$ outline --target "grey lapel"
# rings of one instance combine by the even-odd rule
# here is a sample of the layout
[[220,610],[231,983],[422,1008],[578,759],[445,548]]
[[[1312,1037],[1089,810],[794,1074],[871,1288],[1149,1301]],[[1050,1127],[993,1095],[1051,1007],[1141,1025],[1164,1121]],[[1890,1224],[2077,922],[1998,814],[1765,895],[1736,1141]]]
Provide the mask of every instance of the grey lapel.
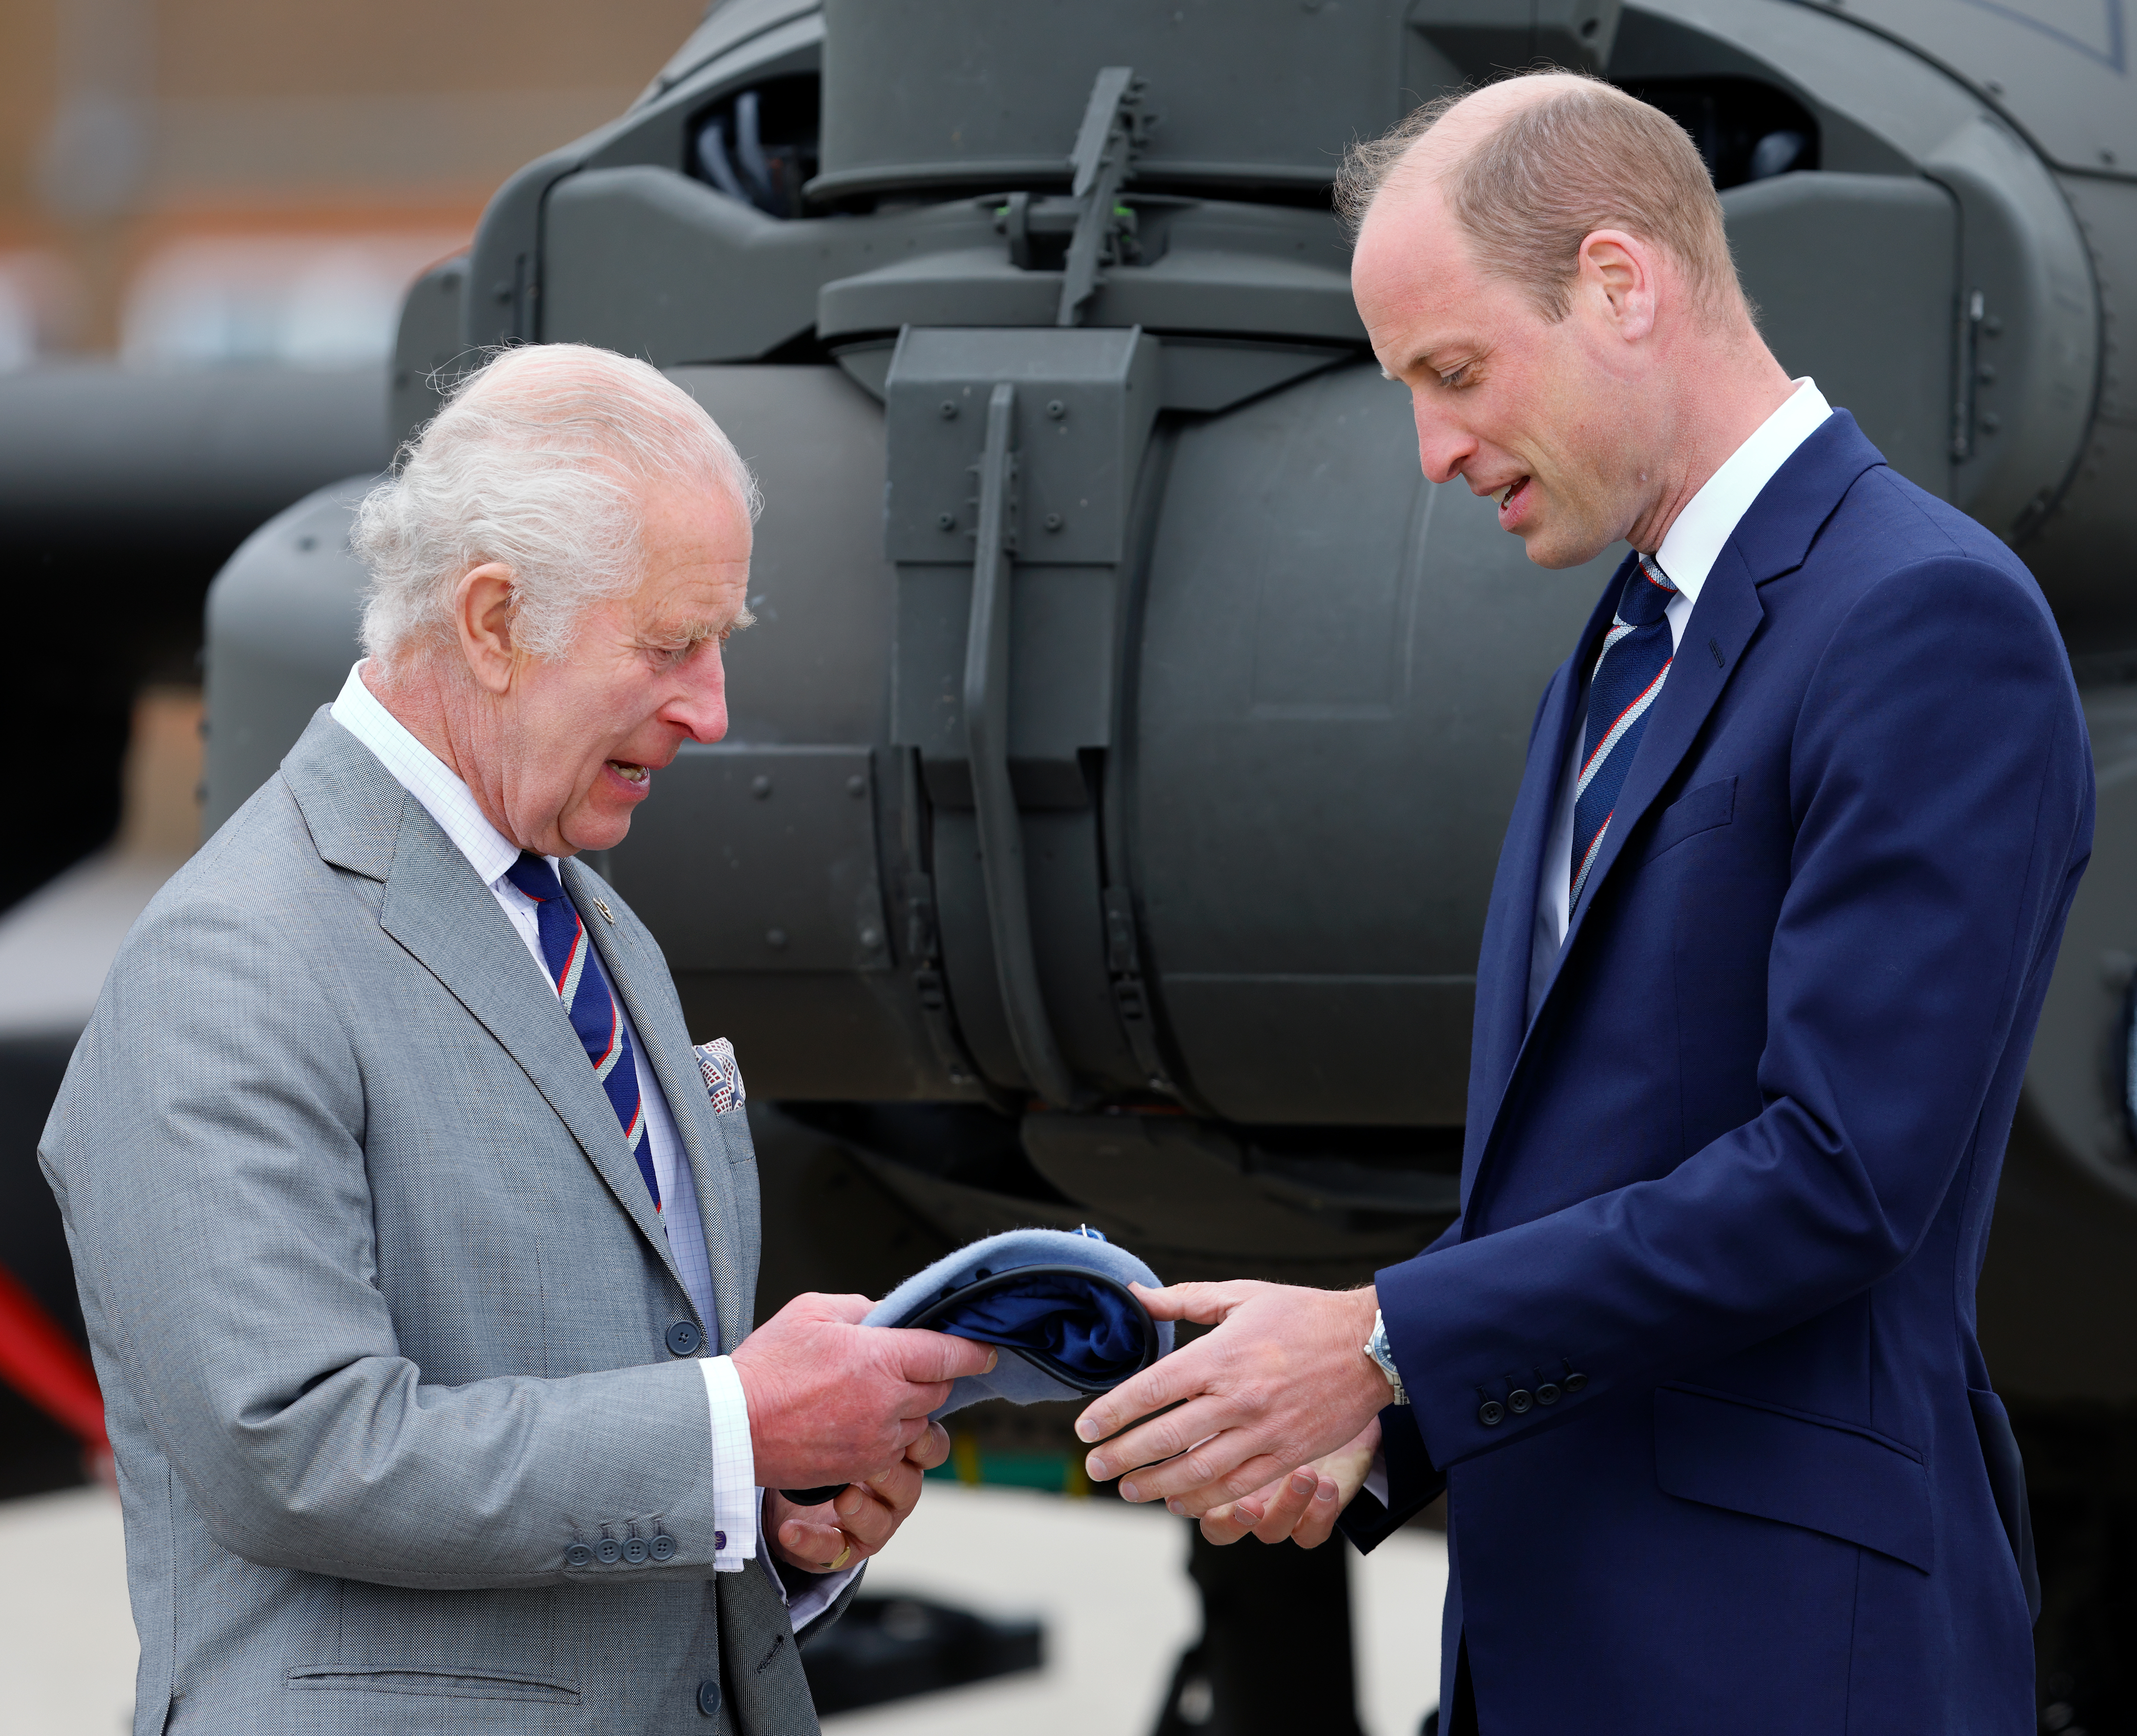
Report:
[[739,1229],[729,1189],[726,1148],[718,1135],[664,959],[628,912],[613,923],[600,916],[597,899],[616,910],[621,902],[598,876],[575,858],[562,863],[564,883],[626,1006],[668,1103],[690,1165],[707,1241],[722,1353],[731,1352],[746,1334],[752,1300],[741,1293],[742,1251],[735,1245]]
[[384,883],[379,926],[429,970],[506,1049],[557,1115],[682,1290],[665,1235],[613,1111],[557,999],[489,889],[420,802],[322,708],[281,768],[324,861]]

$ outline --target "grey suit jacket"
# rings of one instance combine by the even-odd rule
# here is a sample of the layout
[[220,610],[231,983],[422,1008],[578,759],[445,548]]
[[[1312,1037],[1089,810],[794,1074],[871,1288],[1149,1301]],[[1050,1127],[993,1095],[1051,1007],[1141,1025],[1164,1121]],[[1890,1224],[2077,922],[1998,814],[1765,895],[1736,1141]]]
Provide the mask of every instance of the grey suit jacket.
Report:
[[[792,1629],[762,1563],[716,1577],[707,1399],[700,1370],[665,1348],[669,1326],[695,1316],[618,1123],[552,990],[485,886],[417,800],[323,709],[272,779],[163,889],[129,935],[70,1067],[40,1151],[65,1216],[118,1464],[133,1609],[142,1642],[136,1736],[163,1731],[815,1731]],[[612,890],[575,862],[564,879],[583,911],[599,892],[616,917],[588,927],[666,1093],[699,1189],[724,1348],[750,1331],[759,1225],[755,1157],[743,1115],[712,1112],[660,951]],[[622,1559],[572,1568],[567,1549],[621,1542]]]

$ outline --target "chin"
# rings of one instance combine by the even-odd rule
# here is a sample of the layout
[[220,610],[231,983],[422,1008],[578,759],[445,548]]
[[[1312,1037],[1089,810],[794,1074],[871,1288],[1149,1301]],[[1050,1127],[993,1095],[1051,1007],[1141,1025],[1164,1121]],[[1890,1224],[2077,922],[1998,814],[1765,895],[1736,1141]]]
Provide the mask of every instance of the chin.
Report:
[[1524,539],[1526,553],[1531,563],[1548,570],[1559,571],[1580,567],[1594,559],[1609,547],[1614,537],[1584,537],[1577,542],[1547,535]]

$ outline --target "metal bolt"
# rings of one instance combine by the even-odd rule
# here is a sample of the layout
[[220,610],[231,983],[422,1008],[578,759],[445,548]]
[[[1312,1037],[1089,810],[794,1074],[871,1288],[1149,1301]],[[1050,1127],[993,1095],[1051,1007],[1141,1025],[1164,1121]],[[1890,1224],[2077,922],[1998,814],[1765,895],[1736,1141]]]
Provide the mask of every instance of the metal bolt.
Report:
[[939,528],[944,531],[949,531],[954,528],[956,522],[955,515],[950,512],[945,511],[937,513],[936,522]]
[[864,949],[873,950],[881,945],[882,936],[880,931],[874,926],[867,926],[859,930],[859,942]]
[[787,945],[788,938],[784,930],[773,927],[766,932],[766,942],[775,950],[783,950]]
[[864,796],[867,790],[867,780],[861,775],[857,774],[849,776],[845,786],[849,795],[857,799]]
[[1058,512],[1046,513],[1043,521],[1044,528],[1049,532],[1059,532],[1063,527],[1063,516]]
[[758,775],[752,780],[751,792],[757,800],[768,799],[772,789],[772,781],[768,776]]
[[1998,431],[2001,425],[2000,415],[1993,411],[1984,413],[1980,418],[1980,426],[1984,432],[1993,433]]
[[1050,419],[1061,420],[1065,416],[1066,407],[1063,401],[1057,399],[1048,401],[1046,406],[1046,414]]
[[953,400],[945,399],[941,401],[939,407],[940,416],[945,420],[955,419],[958,413],[958,406]]

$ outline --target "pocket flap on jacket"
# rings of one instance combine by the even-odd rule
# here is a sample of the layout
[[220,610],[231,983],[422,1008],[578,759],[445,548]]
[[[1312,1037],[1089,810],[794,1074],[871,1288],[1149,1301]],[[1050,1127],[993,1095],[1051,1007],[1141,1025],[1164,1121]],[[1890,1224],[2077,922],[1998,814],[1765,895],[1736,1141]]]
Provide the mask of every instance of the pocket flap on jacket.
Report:
[[1654,1393],[1657,1477],[1661,1490],[1672,1495],[1823,1533],[1879,1552],[1929,1573],[1934,1562],[1934,1528],[1927,1475],[1920,1458],[1872,1433],[1701,1391],[1665,1386]]
[[1699,833],[1727,824],[1732,820],[1737,777],[1733,775],[1694,788],[1659,814],[1648,853],[1650,858]]
[[574,1682],[472,1666],[465,1668],[319,1664],[292,1666],[285,1672],[287,1688],[300,1690],[354,1690],[449,1697],[580,1704],[582,1692]]

